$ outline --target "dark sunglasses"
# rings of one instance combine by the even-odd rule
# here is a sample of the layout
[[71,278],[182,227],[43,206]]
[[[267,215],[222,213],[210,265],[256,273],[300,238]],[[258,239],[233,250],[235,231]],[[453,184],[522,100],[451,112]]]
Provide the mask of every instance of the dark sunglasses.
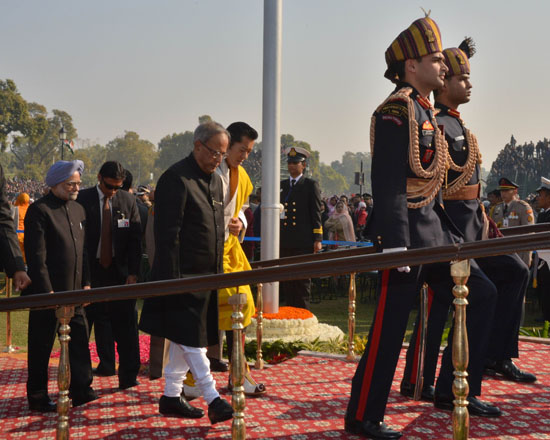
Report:
[[102,182],[105,187],[110,190],[118,190],[122,189],[122,185],[119,186],[110,184],[104,181],[106,180],[102,179]]

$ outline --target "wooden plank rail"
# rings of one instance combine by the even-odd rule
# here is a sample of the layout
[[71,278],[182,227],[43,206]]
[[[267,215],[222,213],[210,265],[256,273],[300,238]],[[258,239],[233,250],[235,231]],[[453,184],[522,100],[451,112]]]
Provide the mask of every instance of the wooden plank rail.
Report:
[[513,236],[483,241],[417,249],[387,254],[382,253],[340,257],[338,252],[327,253],[331,258],[320,260],[319,254],[309,255],[308,262],[254,269],[250,271],[192,277],[188,278],[82,290],[69,291],[0,299],[0,312],[27,309],[53,308],[58,306],[170,295],[242,285],[320,277],[393,268],[409,265],[417,265],[506,254],[521,251],[550,248],[550,232],[539,232],[530,234]]

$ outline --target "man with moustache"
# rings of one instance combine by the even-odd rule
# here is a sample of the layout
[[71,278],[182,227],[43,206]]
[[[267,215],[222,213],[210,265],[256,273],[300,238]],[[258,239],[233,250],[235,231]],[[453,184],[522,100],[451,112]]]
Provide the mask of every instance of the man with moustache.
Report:
[[[381,242],[385,252],[444,245],[461,240],[460,234],[441,206],[441,188],[446,172],[447,152],[443,137],[437,126],[432,105],[428,99],[430,92],[443,86],[447,68],[444,62],[439,27],[427,16],[414,22],[394,40],[386,52],[387,69],[385,76],[397,85],[396,89],[375,111],[371,122],[372,182],[373,196],[376,201],[372,216],[371,231]],[[427,282],[434,291],[434,301],[451,302],[454,283],[451,278],[449,263],[407,267],[381,271],[379,283],[379,298],[367,346],[352,381],[351,395],[345,418],[345,430],[370,438],[393,439],[401,437],[401,433],[388,427],[382,422],[409,315],[422,284]],[[493,317],[496,289],[480,270],[476,263],[472,260],[469,286],[471,294],[467,320],[470,338],[470,363],[469,367],[470,399],[484,405],[473,396],[479,395],[488,330]],[[445,351],[437,387],[452,401],[453,368],[452,363],[452,337]]]
[[[152,281],[185,278],[200,275],[223,273],[224,229],[223,188],[221,178],[215,171],[225,157],[230,139],[229,133],[218,123],[211,121],[199,125],[194,132],[194,148],[190,155],[172,166],[161,175],[155,193],[154,233],[155,255],[152,270]],[[154,336],[166,338],[170,341],[168,362],[164,369],[165,385],[164,392],[159,402],[159,413],[166,415],[174,415],[189,418],[199,418],[204,416],[204,411],[189,404],[182,393],[183,381],[190,370],[196,383],[208,405],[208,416],[212,424],[231,419],[233,412],[231,405],[218,395],[206,353],[206,347],[218,343],[218,306],[216,289],[197,292],[146,299],[142,310],[140,329]]]
[[[465,241],[477,241],[487,238],[488,222],[484,208],[480,201],[481,155],[476,137],[466,128],[457,107],[470,101],[471,88],[469,59],[475,52],[473,41],[468,37],[456,48],[445,49],[443,53],[448,70],[443,87],[435,91],[435,108],[439,111],[436,118],[439,127],[444,133],[450,159],[450,168],[443,189],[443,197],[446,212],[463,234]],[[475,259],[479,266],[497,288],[498,294],[496,310],[486,358],[486,372],[493,374],[499,373],[511,380],[519,382],[532,382],[536,380],[534,375],[519,370],[511,359],[518,357],[518,340],[523,300],[530,271],[517,254],[511,254]],[[424,366],[423,399],[434,400],[433,386],[441,338],[450,304],[430,301],[426,352]],[[417,329],[413,334],[407,353],[407,361],[401,388],[401,394],[412,397],[416,380],[416,367],[419,354],[419,327],[417,319]],[[486,412],[484,408],[469,404],[470,414],[496,416],[500,413]],[[435,407],[452,410],[453,404],[435,395]]]
[[[56,162],[49,170],[46,177],[46,183],[51,189],[47,195],[30,205],[25,218],[25,252],[27,257],[28,269],[33,282],[21,295],[27,295],[72,290],[89,289],[90,285],[84,229],[85,213],[81,205],[75,201],[79,191],[84,164],[80,160]],[[48,364],[57,330],[57,321],[54,308],[44,310],[31,310],[29,314],[28,337],[28,367],[27,396],[30,409],[34,411],[47,412],[56,410],[56,405],[48,397]],[[91,387],[92,381],[92,371],[88,340],[88,327],[83,307],[80,305],[75,307],[75,314],[70,323],[71,329],[69,347],[69,353],[71,376],[69,391],[73,406],[78,406],[96,399],[97,395]]]

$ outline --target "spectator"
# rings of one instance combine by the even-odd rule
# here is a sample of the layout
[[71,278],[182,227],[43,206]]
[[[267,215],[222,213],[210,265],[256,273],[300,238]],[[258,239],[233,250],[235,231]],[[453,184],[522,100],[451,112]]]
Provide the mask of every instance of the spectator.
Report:
[[[15,205],[17,209],[17,215],[18,219],[17,228],[18,231],[24,231],[24,221],[27,210],[29,206],[30,198],[27,193],[20,193],[17,198]],[[20,247],[22,252],[23,258],[26,261],[24,249],[24,232],[17,232]]]
[[336,204],[335,211],[328,219],[325,223],[325,227],[329,230],[329,240],[344,241],[352,242],[356,241],[353,227],[353,223],[346,206],[344,202],[341,200]]

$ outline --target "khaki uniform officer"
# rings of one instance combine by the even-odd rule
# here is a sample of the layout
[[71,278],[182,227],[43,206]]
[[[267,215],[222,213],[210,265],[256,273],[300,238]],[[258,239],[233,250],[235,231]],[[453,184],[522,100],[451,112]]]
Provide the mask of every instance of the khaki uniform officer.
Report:
[[[499,185],[498,190],[500,190],[503,202],[497,205],[493,211],[492,218],[499,228],[503,228],[534,224],[534,215],[531,206],[525,201],[517,199],[517,189],[520,187],[515,183],[504,177],[499,180]],[[521,259],[530,267],[531,261],[531,251],[517,252]]]

